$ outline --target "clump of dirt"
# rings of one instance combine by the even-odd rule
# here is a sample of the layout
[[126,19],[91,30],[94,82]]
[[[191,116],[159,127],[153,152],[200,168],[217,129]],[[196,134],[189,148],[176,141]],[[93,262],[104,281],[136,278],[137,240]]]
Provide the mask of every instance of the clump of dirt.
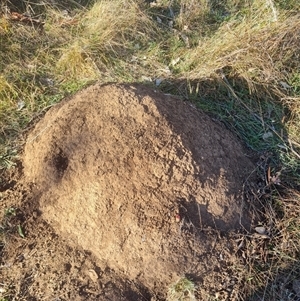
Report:
[[5,286],[0,288],[6,294],[0,296],[15,300],[164,300],[168,287],[181,277],[186,276],[196,284],[196,298],[201,301],[217,296],[223,300],[238,300],[239,290],[242,281],[239,273],[235,274],[237,243],[230,238],[231,232],[250,227],[251,216],[244,202],[242,187],[245,180],[254,169],[239,141],[223,126],[198,110],[189,103],[141,85],[105,85],[95,84],[53,107],[28,135],[22,161],[16,170],[16,175],[10,175],[0,191],[1,204],[13,215],[5,218],[7,243],[2,246],[1,272]]

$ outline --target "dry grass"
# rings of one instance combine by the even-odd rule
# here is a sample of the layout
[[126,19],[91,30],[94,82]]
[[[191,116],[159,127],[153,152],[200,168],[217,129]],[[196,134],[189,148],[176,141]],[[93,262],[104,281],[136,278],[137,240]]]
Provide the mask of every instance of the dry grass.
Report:
[[[264,201],[262,205],[264,218],[261,227],[265,229],[265,235],[260,235],[257,233],[251,236],[241,238],[243,246],[241,247],[240,252],[247,268],[247,272],[241,269],[243,289],[240,294],[242,299],[248,296],[248,300],[296,300],[298,291],[294,289],[294,285],[299,278],[300,266],[299,259],[300,249],[299,240],[300,210],[299,206],[300,196],[297,192],[289,190],[285,190],[284,195],[275,189],[271,191],[273,195]],[[264,200],[260,199],[261,203]]]
[[89,79],[102,78],[110,80],[117,80],[116,76],[111,72],[120,60],[126,67],[131,68],[127,61],[136,49],[143,47],[154,37],[159,33],[155,23],[142,11],[136,2],[132,1],[102,1],[94,4],[92,8],[78,20],[78,24],[74,32],[74,36],[70,44],[65,47],[60,49],[60,56],[56,65],[58,73],[76,79]]
[[[300,42],[299,2],[295,0],[234,0],[222,1],[196,0],[157,1],[151,6],[140,0],[113,1],[103,0],[85,7],[79,6],[70,0],[69,13],[54,5],[36,6],[26,1],[33,17],[45,21],[43,29],[17,21],[12,21],[7,8],[8,1],[1,3],[0,28],[0,171],[12,165],[14,157],[22,143],[19,137],[28,122],[41,112],[67,95],[80,89],[91,81],[143,82],[152,83],[157,79],[163,80],[161,88],[181,95],[197,103],[202,109],[213,113],[241,137],[249,147],[261,153],[266,160],[260,173],[265,186],[258,192],[252,192],[261,204],[260,213],[269,238],[263,239],[252,236],[242,236],[240,275],[240,299],[250,296],[254,300],[290,300],[288,295],[293,293],[293,281],[300,277],[299,251],[300,211],[300,197],[298,191],[300,187]],[[279,172],[280,185],[270,182],[270,178],[266,178],[269,170],[272,177]],[[36,9],[41,15],[33,15]]]

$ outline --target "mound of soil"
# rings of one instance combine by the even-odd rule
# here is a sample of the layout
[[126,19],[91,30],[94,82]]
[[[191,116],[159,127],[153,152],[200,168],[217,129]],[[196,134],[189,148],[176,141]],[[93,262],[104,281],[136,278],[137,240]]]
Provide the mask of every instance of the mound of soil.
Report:
[[202,256],[207,252],[208,246],[202,230],[209,227],[225,231],[248,225],[249,219],[242,212],[242,197],[241,188],[246,177],[254,168],[240,144],[227,130],[196,109],[190,104],[141,86],[111,85],[103,86],[96,84],[51,109],[30,134],[26,144],[23,163],[26,181],[34,184],[43,218],[63,237],[67,237],[70,242],[92,252],[106,266],[125,275],[128,279],[137,281],[150,290],[165,287],[177,277],[193,270]]
[[[14,243],[7,246],[2,265],[8,267],[5,271],[5,277],[13,282],[20,276],[20,283],[14,286],[14,296],[18,296],[18,300],[99,300],[159,300],[165,298],[168,286],[186,274],[198,285],[196,295],[199,300],[207,300],[210,293],[224,291],[233,300],[235,277],[228,272],[236,259],[227,232],[250,227],[250,215],[244,207],[242,189],[244,181],[254,168],[237,139],[223,126],[198,110],[189,103],[140,85],[105,85],[95,84],[51,108],[28,136],[22,160],[22,182],[7,185],[3,202],[14,199],[19,201],[23,212],[21,225],[26,235],[26,240],[13,236]],[[5,262],[8,253],[14,262]]]

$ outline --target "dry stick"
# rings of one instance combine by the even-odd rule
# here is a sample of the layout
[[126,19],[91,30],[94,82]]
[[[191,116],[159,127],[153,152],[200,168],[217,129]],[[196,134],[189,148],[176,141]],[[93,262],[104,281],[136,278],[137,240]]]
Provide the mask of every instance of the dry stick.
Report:
[[197,203],[199,217],[200,225],[200,229],[202,232],[203,229],[202,220],[200,208],[199,204]]
[[[229,83],[225,75],[225,74],[222,73],[222,78],[227,87],[235,98],[254,116],[255,117],[264,125],[265,125],[265,124],[262,119],[262,118],[253,113],[251,109],[243,102],[241,98],[237,96],[235,92]],[[266,125],[268,128],[268,130],[270,130],[287,146],[287,145],[286,141],[282,138],[280,134],[276,133],[278,132],[268,125]],[[291,152],[300,159],[300,155],[294,150],[291,144],[293,141],[289,139],[288,138],[289,145],[288,150],[289,148]],[[296,142],[295,144],[297,144]]]
[[300,147],[300,143],[297,142],[289,138],[288,139],[289,143],[292,144],[296,145],[296,146]]
[[53,122],[49,124],[40,131],[37,135],[30,139],[28,139],[28,142],[31,143],[44,132],[50,127],[52,126]]
[[288,143],[289,141],[290,148],[293,154],[296,155],[300,160],[300,156],[293,148],[293,144],[292,146],[293,143],[297,145],[298,146],[300,146],[299,144],[288,138]]
[[[52,118],[54,119],[50,122],[35,136],[29,140],[27,141],[30,143],[31,143],[44,132],[50,127],[53,125],[57,118],[58,113]],[[45,111],[54,106],[58,104],[56,103],[54,104],[49,105],[42,109],[42,110],[36,117],[44,113]],[[24,144],[26,143],[25,141]]]

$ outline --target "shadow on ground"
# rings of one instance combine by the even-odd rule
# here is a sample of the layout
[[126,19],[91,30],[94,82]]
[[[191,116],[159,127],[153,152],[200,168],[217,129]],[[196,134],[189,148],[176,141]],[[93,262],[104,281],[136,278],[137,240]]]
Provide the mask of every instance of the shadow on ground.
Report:
[[[286,301],[284,300],[291,301],[300,301],[300,261],[295,261],[295,264],[288,267],[286,270],[278,272],[278,274],[274,275],[270,275],[266,277],[265,282],[265,286],[258,290],[246,299],[246,301],[276,301],[281,300]],[[272,280],[268,278],[274,278]]]

